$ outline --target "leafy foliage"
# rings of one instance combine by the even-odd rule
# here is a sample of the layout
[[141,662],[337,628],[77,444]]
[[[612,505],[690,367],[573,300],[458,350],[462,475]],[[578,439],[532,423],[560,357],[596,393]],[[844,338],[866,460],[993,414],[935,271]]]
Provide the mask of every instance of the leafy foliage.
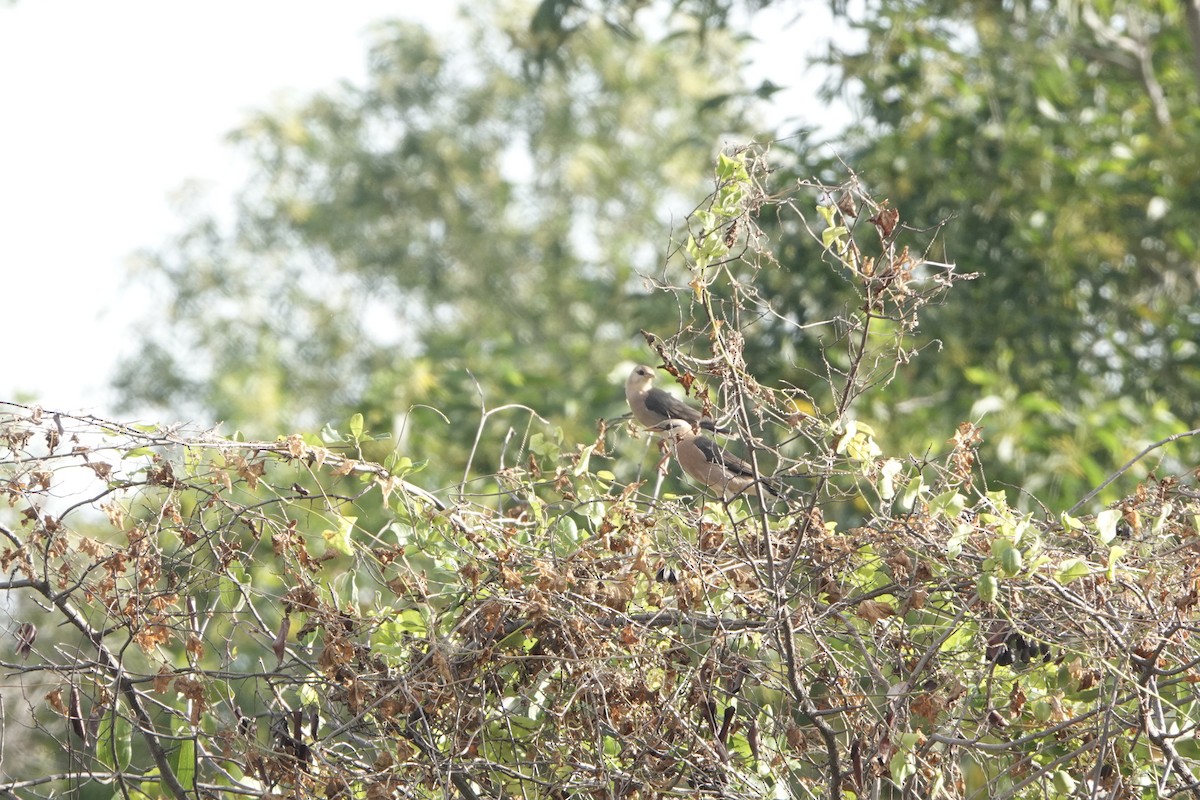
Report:
[[[293,428],[316,428],[360,412],[371,430],[396,433],[415,462],[432,459],[433,480],[445,486],[461,478],[442,467],[466,463],[482,415],[489,420],[480,457],[504,467],[500,442],[553,434],[556,425],[576,439],[594,430],[596,418],[617,411],[602,380],[642,326],[678,313],[664,297],[647,294],[641,283],[670,227],[671,207],[702,194],[713,150],[744,109],[730,103],[722,114],[694,115],[698,103],[736,81],[736,48],[724,37],[714,37],[702,48],[686,38],[653,43],[631,42],[603,29],[580,31],[573,43],[573,62],[536,83],[524,76],[506,38],[525,36],[496,9],[475,19],[471,47],[453,53],[423,30],[402,24],[384,26],[370,55],[370,84],[311,99],[302,106],[259,115],[234,136],[258,170],[241,198],[236,229],[229,231],[202,214],[176,244],[145,259],[143,275],[157,281],[163,298],[138,353],[126,361],[118,383],[130,408],[151,404],[225,422],[252,435]],[[500,404],[534,408],[551,426],[522,409],[490,414]]]
[[[232,232],[201,215],[175,245],[146,258],[164,306],[117,381],[129,408],[220,420],[251,435],[316,427],[361,411],[372,431],[396,434],[433,485],[451,485],[462,476],[440,471],[475,451],[485,472],[512,464],[513,453],[537,434],[556,441],[589,437],[597,419],[621,413],[606,382],[643,353],[630,347],[636,331],[686,316],[669,297],[645,290],[660,281],[660,245],[672,204],[694,195],[711,148],[727,130],[751,131],[753,97],[737,76],[737,27],[760,3],[676,3],[669,14],[672,36],[643,35],[656,11],[634,3],[550,3],[514,23],[498,13],[477,25],[471,58],[448,51],[419,30],[400,25],[381,29],[370,83],[257,117],[235,137],[259,167]],[[772,144],[779,175],[839,183],[852,162],[864,186],[902,208],[914,251],[985,274],[958,304],[923,308],[922,335],[907,340],[910,353],[939,351],[940,357],[917,359],[860,409],[889,448],[912,453],[940,445],[939,433],[968,418],[985,427],[991,477],[1066,505],[1146,445],[1179,431],[1194,414],[1197,366],[1191,221],[1200,202],[1185,175],[1197,171],[1196,76],[1190,4],[1129,0],[1115,3],[922,3],[878,0],[834,9],[859,35],[831,48],[829,101],[851,98],[864,116],[823,149],[801,136]],[[773,311],[747,330],[745,347],[761,378],[819,392],[828,321],[847,313],[844,275],[809,268],[825,247],[800,215],[785,213],[763,222],[782,270],[763,276]],[[1191,443],[1158,464],[1168,474],[1200,457]]]
[[[848,130],[833,132],[821,147],[807,135],[775,143],[775,162],[798,179],[841,180],[849,163],[869,188],[902,209],[916,249],[985,274],[956,304],[927,310],[917,350],[940,349],[938,359],[919,359],[889,391],[875,394],[870,412],[890,446],[912,452],[938,444],[929,434],[969,418],[985,426],[992,478],[1067,503],[1141,448],[1184,427],[1194,417],[1200,361],[1195,303],[1197,247],[1192,228],[1200,203],[1194,180],[1200,143],[1195,111],[1200,89],[1200,8],[1171,0],[1070,0],[1066,2],[925,2],[870,0],[829,4],[846,34],[832,34],[825,66],[827,102],[847,102],[860,116]],[[820,252],[805,229],[786,216],[771,231],[784,272],[769,284],[780,316],[817,323],[840,314],[845,294],[839,277],[792,281]],[[783,378],[791,367],[819,362],[823,342],[791,337],[788,325],[757,329],[747,345],[764,378]],[[695,30],[744,30],[746,19],[765,5],[795,9],[803,25],[808,8],[797,3],[673,2],[676,18],[693,18]],[[634,35],[646,35],[642,3],[542,3],[540,15],[557,14],[567,41],[578,20],[592,15],[625,22]],[[1161,465],[1168,473],[1200,458],[1195,444],[1184,444],[1181,457]],[[812,74],[774,76],[777,83],[821,79]],[[534,29],[551,27],[541,15],[530,22]]]
[[[686,325],[649,338],[685,386],[705,375],[731,413],[746,456],[792,487],[791,499],[773,506],[649,491],[648,482],[620,482],[602,459],[636,450],[617,427],[591,443],[538,441],[496,480],[522,502],[502,515],[465,483],[446,499],[405,478],[412,461],[372,462],[365,418],[353,417],[336,441],[295,434],[269,442],[238,442],[201,432],[131,426],[8,404],[0,421],[0,489],[10,510],[0,525],[16,655],[6,664],[32,716],[23,751],[59,759],[49,771],[3,776],[0,791],[22,798],[48,797],[89,776],[132,798],[192,797],[194,792],[282,797],[673,797],[1067,797],[1079,792],[1147,798],[1194,790],[1197,775],[1195,646],[1197,489],[1192,479],[1150,481],[1120,505],[1093,518],[1022,512],[983,481],[980,429],[968,423],[951,432],[946,451],[914,458],[886,454],[854,412],[890,375],[903,373],[922,307],[952,301],[965,274],[911,253],[895,211],[852,184],[775,190],[760,152],[727,152],[718,162],[715,192],[692,218],[660,287],[687,311]],[[832,324],[822,377],[832,404],[811,403],[794,385],[759,382],[742,344],[772,306],[759,281],[779,270],[759,218],[813,205],[823,257],[812,269],[836,272],[852,295],[851,312]],[[6,741],[23,733],[6,719]]]
[[[1180,144],[1197,138],[1194,115],[1188,112],[1198,92],[1192,74],[1170,66],[1190,53],[1179,10],[1154,2],[1019,4],[1019,14],[992,3],[955,4],[959,28],[905,3],[880,2],[860,23],[868,38],[863,51],[839,56],[848,81],[854,81],[875,125],[858,131],[855,165],[890,190],[915,221],[956,217],[943,242],[956,259],[987,266],[990,279],[972,287],[971,303],[944,313],[938,328],[956,331],[959,343],[950,356],[964,367],[997,362],[1003,352],[1019,352],[1008,373],[1024,390],[1042,386],[1053,393],[1105,389],[1141,399],[1151,392],[1177,409],[1183,396],[1190,402],[1194,355],[1165,344],[1190,338],[1185,315],[1175,313],[1191,304],[1190,265],[1197,253],[1184,230],[1200,199],[1175,177],[1197,150]],[[965,309],[998,309],[987,327],[966,324]]]
[[[922,230],[938,258],[965,264],[985,275],[956,302],[927,314],[921,346],[936,345],[942,356],[918,361],[873,416],[890,419],[896,447],[919,450],[929,431],[966,417],[979,421],[989,430],[991,477],[1067,503],[1144,446],[1186,426],[1195,409],[1197,365],[1193,272],[1197,251],[1187,231],[1200,203],[1193,184],[1176,177],[1193,171],[1200,135],[1192,109],[1199,92],[1196,72],[1185,69],[1200,41],[1189,37],[1184,4],[1136,1],[1108,3],[916,3],[882,0],[868,3],[848,16],[863,44],[835,44],[828,61],[838,78],[828,97],[852,96],[863,112],[862,121],[837,139],[838,154],[905,212],[903,224]],[[837,285],[787,290],[786,312],[824,316],[841,290]],[[798,176],[840,174],[842,165],[798,151]],[[783,263],[800,263],[812,255],[802,231],[780,249]],[[1195,445],[1186,445],[1181,459],[1163,466],[1168,472],[1196,459]]]

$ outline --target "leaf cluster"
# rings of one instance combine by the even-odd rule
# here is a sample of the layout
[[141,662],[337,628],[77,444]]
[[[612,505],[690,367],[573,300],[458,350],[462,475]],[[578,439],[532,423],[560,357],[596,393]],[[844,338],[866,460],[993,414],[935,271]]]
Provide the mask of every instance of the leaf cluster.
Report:
[[[514,501],[502,510],[464,484],[451,498],[421,488],[411,459],[369,459],[370,430],[363,417],[351,418],[344,432],[247,443],[184,428],[140,427],[9,404],[0,418],[0,535],[15,647],[4,663],[30,709],[26,752],[74,754],[45,772],[0,776],[0,791],[22,798],[49,797],[88,775],[134,798],[211,794],[298,797],[672,797],[1068,797],[1078,792],[1146,798],[1193,790],[1200,761],[1196,740],[1195,557],[1200,495],[1192,477],[1155,479],[1095,518],[1021,511],[985,483],[978,427],[964,422],[938,454],[888,455],[858,411],[870,393],[906,368],[922,307],[952,298],[965,275],[909,251],[894,209],[853,184],[806,187],[785,197],[768,190],[765,155],[756,149],[727,152],[717,164],[714,193],[690,221],[660,288],[688,310],[688,323],[649,340],[686,386],[702,375],[723,401],[747,458],[793,488],[787,500],[771,505],[652,490],[647,482],[619,480],[604,460],[631,450],[620,426],[585,444],[534,437],[521,463],[491,477]],[[804,197],[816,201],[811,234],[855,298],[847,315],[831,323],[820,393],[758,381],[742,342],[772,308],[758,281],[779,267],[757,222],[764,213],[797,213]]]
[[[522,72],[510,42],[524,35],[500,7],[469,21],[470,44],[454,48],[418,27],[399,23],[381,26],[369,57],[369,81],[257,115],[231,138],[253,164],[254,176],[239,197],[236,227],[225,226],[205,213],[189,213],[190,228],[163,251],[145,254],[140,273],[161,289],[140,350],[125,361],[116,383],[127,407],[223,422],[254,437],[290,429],[311,430],[361,412],[370,430],[392,432],[415,460],[429,460],[439,486],[457,482],[462,472],[441,473],[443,465],[468,461],[479,415],[499,403],[532,407],[577,439],[616,409],[602,381],[642,327],[675,314],[671,304],[643,289],[641,274],[652,270],[676,206],[702,194],[714,145],[746,115],[737,102],[698,118],[696,105],[736,84],[737,46],[727,37],[714,37],[701,49],[690,38],[637,43],[596,25],[573,38],[571,63],[536,81]],[[535,432],[551,434],[526,413],[493,414],[479,458],[498,470],[506,436],[524,442]]]

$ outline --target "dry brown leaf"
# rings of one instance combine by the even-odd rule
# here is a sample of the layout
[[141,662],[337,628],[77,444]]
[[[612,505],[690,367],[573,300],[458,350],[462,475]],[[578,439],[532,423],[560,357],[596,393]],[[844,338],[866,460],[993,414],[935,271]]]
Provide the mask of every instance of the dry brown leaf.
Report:
[[894,615],[895,610],[890,604],[873,600],[864,600],[858,606],[856,610],[856,616],[873,623],[890,616]]
[[291,621],[289,616],[285,614],[281,619],[276,636],[272,645],[272,649],[277,658],[277,667],[282,665],[286,652],[287,639],[290,628]]

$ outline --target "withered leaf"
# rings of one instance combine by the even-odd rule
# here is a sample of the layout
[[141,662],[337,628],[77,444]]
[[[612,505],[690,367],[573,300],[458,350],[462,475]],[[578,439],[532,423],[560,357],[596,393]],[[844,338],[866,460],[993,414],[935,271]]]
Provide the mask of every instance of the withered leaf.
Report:
[[156,694],[165,694],[169,689],[174,677],[173,671],[167,666],[163,664],[153,681],[153,689]]
[[287,639],[290,628],[291,621],[289,616],[284,615],[280,621],[278,631],[272,645],[272,649],[277,658],[277,667],[282,665],[286,650]]
[[80,695],[76,686],[72,685],[70,690],[67,714],[71,730],[79,737],[85,747],[89,746],[89,737],[82,710]]
[[882,237],[885,238],[890,237],[896,227],[899,220],[899,213],[897,209],[887,207],[886,202],[876,215],[868,220],[877,227]]
[[857,216],[857,208],[853,196],[850,192],[845,192],[837,202],[837,207],[846,218],[853,218]]
[[889,604],[873,600],[864,600],[858,606],[856,610],[856,615],[861,618],[870,622],[875,622],[893,615],[895,612],[894,608]]
[[63,703],[61,695],[61,689],[57,688],[49,692],[45,697],[50,706],[61,715],[66,716],[67,712],[65,705]]
[[266,466],[265,461],[259,461],[254,463],[246,463],[240,466],[238,470],[239,476],[246,480],[248,488],[253,492],[257,487],[258,479],[265,474]]
[[16,653],[24,659],[30,654],[32,646],[36,640],[37,636],[37,628],[33,623],[27,622],[23,622],[18,628],[16,632],[17,644],[16,649]]

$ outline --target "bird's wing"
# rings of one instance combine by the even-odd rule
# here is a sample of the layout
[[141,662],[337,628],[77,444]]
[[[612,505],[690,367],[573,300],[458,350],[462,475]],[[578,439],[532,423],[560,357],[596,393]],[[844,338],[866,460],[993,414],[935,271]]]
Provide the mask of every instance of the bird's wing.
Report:
[[705,459],[710,463],[722,466],[734,475],[753,478],[753,469],[749,464],[735,455],[718,446],[714,441],[704,436],[697,436],[694,441],[695,445],[702,453]]
[[[712,440],[704,436],[696,436],[692,442],[701,453],[706,461],[722,468],[729,474],[730,479],[743,479],[754,481],[754,469],[749,463],[719,446]],[[758,481],[765,488],[768,494],[776,496],[783,496],[784,492],[778,482],[761,475]]]
[[665,419],[681,419],[693,424],[700,420],[700,413],[695,409],[667,392],[657,389],[651,389],[644,398],[645,405],[652,413],[660,415]]

